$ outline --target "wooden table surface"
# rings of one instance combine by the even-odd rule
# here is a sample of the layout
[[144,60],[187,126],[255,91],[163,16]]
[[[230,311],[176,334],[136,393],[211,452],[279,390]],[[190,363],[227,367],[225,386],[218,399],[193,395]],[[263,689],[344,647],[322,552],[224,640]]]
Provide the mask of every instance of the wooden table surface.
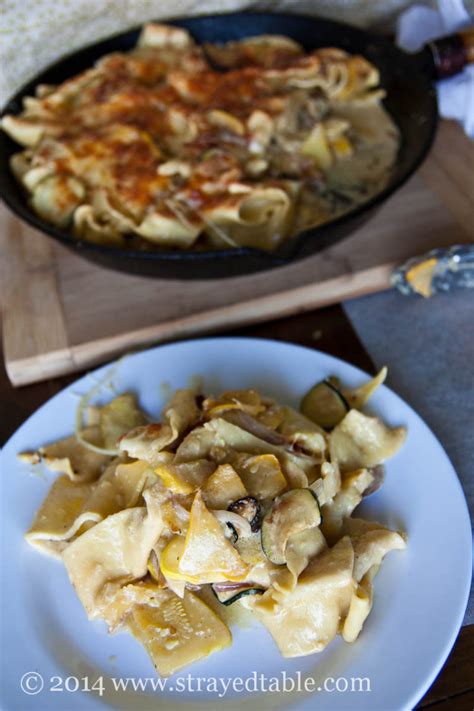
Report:
[[[243,335],[269,338],[288,341],[319,349],[344,359],[365,370],[373,372],[373,365],[340,305],[327,308],[236,331],[228,335]],[[474,707],[474,625],[463,627],[445,665],[434,683],[417,708],[430,708],[440,710],[472,711]],[[78,376],[65,377],[15,389],[10,385],[2,365],[0,376],[0,400],[3,405],[3,415],[0,422],[0,441],[4,442],[29,415],[44,402]]]

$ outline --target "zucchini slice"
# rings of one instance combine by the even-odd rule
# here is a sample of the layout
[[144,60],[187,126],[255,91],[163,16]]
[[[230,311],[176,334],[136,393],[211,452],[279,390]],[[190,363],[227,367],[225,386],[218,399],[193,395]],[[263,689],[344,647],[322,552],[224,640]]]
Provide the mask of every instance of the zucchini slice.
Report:
[[264,588],[256,587],[253,583],[243,584],[239,586],[231,584],[220,584],[216,583],[211,585],[212,590],[220,603],[226,606],[229,606],[243,597],[249,595],[263,594],[266,590]]
[[249,522],[252,532],[256,532],[260,529],[261,523],[261,506],[255,498],[247,495],[246,497],[239,499],[228,506],[229,511],[238,514],[244,518]]
[[312,490],[307,488],[291,489],[275,499],[271,508],[263,519],[261,531],[261,542],[264,553],[271,562],[278,565],[286,564],[286,557],[285,553],[288,540],[292,535],[317,526],[321,523],[321,515],[318,501],[316,496]]
[[304,397],[301,404],[301,412],[307,417],[317,424],[326,429],[332,429],[340,422],[350,409],[348,402],[340,390],[334,379],[329,378],[316,384]]
[[225,535],[227,539],[231,541],[231,543],[235,544],[238,540],[239,536],[237,531],[235,527],[232,523],[228,522],[226,524]]

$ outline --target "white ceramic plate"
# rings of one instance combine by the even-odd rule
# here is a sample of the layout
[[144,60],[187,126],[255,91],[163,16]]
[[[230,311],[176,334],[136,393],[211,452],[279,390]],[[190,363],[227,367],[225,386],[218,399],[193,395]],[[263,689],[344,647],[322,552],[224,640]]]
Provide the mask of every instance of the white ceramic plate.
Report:
[[[2,562],[1,607],[3,663],[1,709],[93,709],[97,708],[172,709],[225,707],[243,709],[264,708],[398,710],[413,707],[433,681],[454,643],[465,609],[470,582],[471,536],[466,504],[457,476],[439,442],[415,412],[386,386],[377,390],[369,408],[391,425],[407,425],[409,436],[401,452],[388,463],[386,484],[359,508],[363,515],[406,530],[410,538],[407,551],[389,553],[375,582],[375,604],[359,640],[350,646],[337,639],[322,654],[285,661],[263,628],[235,629],[233,646],[185,670],[179,677],[204,678],[206,691],[182,692],[169,689],[177,679],[172,676],[165,691],[139,693],[111,691],[110,677],[155,678],[154,670],[145,651],[129,634],[108,635],[102,622],[89,622],[60,563],[36,553],[21,538],[49,487],[51,476],[32,475],[31,467],[16,460],[16,454],[72,432],[77,396],[89,390],[95,380],[87,375],[55,396],[26,421],[4,448],[1,481]],[[333,373],[352,386],[367,378],[360,370],[320,352],[278,342],[251,339],[217,338],[166,345],[120,360],[113,378],[116,391],[135,390],[147,412],[158,415],[164,403],[163,381],[173,388],[186,386],[191,376],[202,375],[206,390],[254,387],[282,401],[296,406],[304,392],[318,380]],[[329,691],[293,693],[260,692],[231,690],[221,699],[211,679],[252,678],[253,672],[283,681],[282,672],[292,679],[314,677],[316,689],[326,684]],[[30,671],[41,674],[45,687],[37,694],[22,693],[19,680]],[[105,694],[73,690],[93,682],[103,676]],[[370,679],[370,691],[350,691],[359,685],[351,679]],[[39,677],[24,677],[27,692],[38,689]],[[103,377],[110,365],[95,372],[94,378]],[[342,691],[331,691],[337,682]]]

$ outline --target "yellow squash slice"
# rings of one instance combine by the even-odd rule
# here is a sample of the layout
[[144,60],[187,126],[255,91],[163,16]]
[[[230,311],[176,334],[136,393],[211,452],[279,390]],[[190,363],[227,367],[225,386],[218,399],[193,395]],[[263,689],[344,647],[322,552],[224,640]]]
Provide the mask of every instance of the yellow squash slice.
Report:
[[165,578],[170,580],[183,581],[193,584],[199,584],[199,578],[190,575],[186,575],[180,571],[179,563],[185,548],[185,540],[184,536],[174,536],[162,551],[159,562],[161,571]]
[[214,472],[208,479],[202,489],[202,493],[205,503],[209,508],[218,510],[227,509],[230,504],[238,500],[247,496],[247,491],[241,479],[230,464],[224,464],[218,466]]
[[135,637],[146,649],[161,677],[169,676],[184,667],[230,645],[232,641],[230,630],[218,616],[201,600],[191,592],[186,591],[182,600],[170,591],[161,591],[160,606],[139,605],[135,607],[128,621],[129,629]]
[[180,575],[190,582],[209,583],[229,580],[234,581],[242,580],[246,575],[248,568],[235,548],[225,536],[222,526],[205,505],[200,491],[195,497],[191,511],[189,526],[182,551],[178,561],[178,572],[174,573],[173,567],[170,563],[170,551],[177,551],[178,544],[170,542],[171,549],[163,551],[162,558],[162,569],[165,576]]
[[327,170],[333,163],[333,158],[324,127],[320,122],[314,127],[309,135],[301,145],[300,152],[302,155],[307,156],[313,160],[317,166],[323,170]]
[[174,493],[179,494],[190,494],[197,490],[206,480],[215,468],[215,464],[203,459],[191,462],[173,463],[164,462],[156,467],[155,472],[161,479],[164,485]]

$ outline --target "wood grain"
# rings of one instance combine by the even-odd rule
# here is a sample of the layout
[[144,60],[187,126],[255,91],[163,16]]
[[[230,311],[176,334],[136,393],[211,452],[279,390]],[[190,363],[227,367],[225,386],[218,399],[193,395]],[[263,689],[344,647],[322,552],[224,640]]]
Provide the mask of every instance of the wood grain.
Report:
[[420,174],[427,184],[438,196],[443,203],[451,212],[459,224],[463,227],[467,240],[474,241],[473,215],[474,195],[474,153],[472,141],[466,145],[467,140],[465,135],[456,123],[445,121],[442,125],[442,129],[435,140],[435,144],[428,161],[421,167]]
[[301,262],[267,272],[238,278],[188,282],[149,279],[112,272],[92,265],[14,219],[2,215],[3,302],[5,314],[3,332],[6,368],[12,383],[20,385],[94,365],[116,355],[157,342],[259,322],[320,307],[349,298],[389,288],[392,265],[436,247],[444,247],[474,238],[474,229],[468,217],[469,171],[463,168],[474,154],[472,145],[456,125],[443,122],[434,150],[420,173],[390,199],[368,224],[337,245]]
[[443,669],[430,689],[419,704],[418,708],[430,707],[444,709],[452,708],[461,711],[465,709],[471,711],[474,707],[474,624],[462,628],[451,653]]
[[35,234],[32,240],[29,228],[4,210],[0,214],[0,253],[2,269],[3,338],[6,363],[27,360],[33,361],[40,379],[50,376],[50,362],[55,361],[55,371],[59,367],[63,372],[68,370],[73,366],[58,285],[53,247],[49,241]]

